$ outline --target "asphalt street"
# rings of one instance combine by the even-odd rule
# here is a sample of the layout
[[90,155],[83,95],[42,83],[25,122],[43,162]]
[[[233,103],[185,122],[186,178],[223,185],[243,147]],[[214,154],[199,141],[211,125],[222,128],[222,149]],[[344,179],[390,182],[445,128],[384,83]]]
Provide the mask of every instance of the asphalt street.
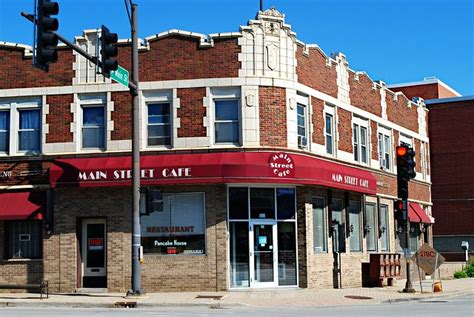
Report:
[[457,297],[432,299],[417,301],[336,307],[309,307],[263,308],[243,307],[221,308],[195,307],[191,306],[185,307],[123,308],[102,309],[98,308],[82,308],[6,307],[0,308],[0,316],[11,317],[66,317],[86,316],[91,317],[121,317],[154,316],[265,316],[271,317],[282,316],[321,316],[342,317],[401,316],[439,317],[452,316],[474,316],[474,295]]

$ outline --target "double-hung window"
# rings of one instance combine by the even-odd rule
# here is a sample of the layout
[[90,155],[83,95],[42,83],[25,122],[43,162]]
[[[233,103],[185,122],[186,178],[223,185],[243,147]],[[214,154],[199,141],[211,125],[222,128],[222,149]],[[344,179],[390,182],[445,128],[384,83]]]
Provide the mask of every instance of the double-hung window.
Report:
[[366,164],[368,163],[368,122],[364,120],[358,118],[354,118],[353,129],[353,146],[354,160],[361,163]]
[[99,106],[94,106],[84,106],[82,109],[83,115],[82,138],[82,148],[94,148],[105,149],[105,107],[101,105]]
[[9,142],[10,132],[9,134],[10,126],[10,112],[6,110],[2,111],[0,111],[0,153],[8,153],[9,149]]
[[298,143],[298,147],[303,148],[307,147],[307,110],[305,105],[297,103],[297,127]]
[[18,150],[21,152],[40,152],[40,137],[41,113],[40,109],[19,109],[18,113],[19,117],[18,144]]
[[148,138],[148,146],[152,146],[161,145],[167,146],[171,145],[171,126],[170,107],[170,103],[155,103],[153,104],[148,104],[148,120],[147,124]]
[[239,114],[239,100],[237,99],[225,100],[227,99],[214,99],[215,109],[215,143],[234,144],[240,144]]
[[[335,132],[334,125],[334,114],[332,113],[326,112],[325,115],[325,135],[326,153],[330,155],[334,155],[334,141],[335,135],[334,130]],[[335,111],[332,108],[333,112]]]
[[381,168],[385,170],[390,170],[391,168],[391,148],[392,150],[391,135],[390,130],[388,130],[384,128],[379,127],[378,140],[378,156]]

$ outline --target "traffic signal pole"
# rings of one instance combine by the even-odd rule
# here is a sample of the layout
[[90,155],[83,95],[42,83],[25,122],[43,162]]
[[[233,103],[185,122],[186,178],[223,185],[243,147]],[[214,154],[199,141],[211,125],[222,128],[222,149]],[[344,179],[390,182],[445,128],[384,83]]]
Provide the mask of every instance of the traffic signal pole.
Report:
[[140,255],[141,239],[140,216],[140,155],[139,132],[139,90],[138,55],[137,15],[137,5],[131,2],[131,17],[132,53],[132,80],[136,87],[130,89],[133,98],[132,115],[132,203],[132,288],[128,293],[129,296],[140,296],[143,292],[141,288],[141,272]]
[[[403,202],[403,206],[405,217],[405,230],[406,244],[406,248],[407,250],[411,250],[410,238],[410,222],[408,216],[408,199],[404,197]],[[404,293],[415,293],[415,289],[413,287],[411,280],[411,274],[410,267],[411,267],[409,258],[406,255],[406,282],[405,287],[403,290]]]

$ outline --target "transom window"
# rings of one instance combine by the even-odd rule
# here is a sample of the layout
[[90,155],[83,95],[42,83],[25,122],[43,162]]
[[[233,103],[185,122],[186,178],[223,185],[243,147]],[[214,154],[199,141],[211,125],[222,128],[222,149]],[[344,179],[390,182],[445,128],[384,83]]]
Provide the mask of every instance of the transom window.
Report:
[[218,99],[214,100],[215,108],[215,143],[236,144],[240,144],[239,117],[239,101],[236,99],[226,100]]
[[84,106],[83,109],[82,145],[83,148],[97,148],[101,149],[105,148],[105,131],[104,106],[100,105],[101,106]]
[[171,145],[171,126],[170,107],[170,103],[160,103],[156,104],[148,104],[148,122],[147,126],[148,136],[148,146],[165,145]]

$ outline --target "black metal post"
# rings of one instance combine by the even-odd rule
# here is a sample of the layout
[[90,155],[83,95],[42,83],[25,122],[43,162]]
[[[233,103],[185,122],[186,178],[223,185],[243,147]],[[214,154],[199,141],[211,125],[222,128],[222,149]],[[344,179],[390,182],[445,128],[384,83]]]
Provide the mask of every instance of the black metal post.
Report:
[[138,58],[138,46],[137,23],[137,4],[131,3],[132,19],[131,27],[132,43],[132,80],[135,85],[135,89],[129,89],[133,97],[132,116],[132,282],[131,280],[132,288],[127,295],[141,295],[143,292],[141,288],[141,272],[140,255],[141,239],[140,216],[140,155],[139,132],[139,93]]
[[405,199],[403,199],[403,210],[405,217],[405,228],[406,246],[406,250],[405,254],[406,258],[406,284],[404,290],[403,288],[403,292],[408,293],[415,293],[415,291],[412,285],[410,267],[410,260],[408,257],[408,253],[410,249],[410,224],[408,214],[408,201],[405,197]]

